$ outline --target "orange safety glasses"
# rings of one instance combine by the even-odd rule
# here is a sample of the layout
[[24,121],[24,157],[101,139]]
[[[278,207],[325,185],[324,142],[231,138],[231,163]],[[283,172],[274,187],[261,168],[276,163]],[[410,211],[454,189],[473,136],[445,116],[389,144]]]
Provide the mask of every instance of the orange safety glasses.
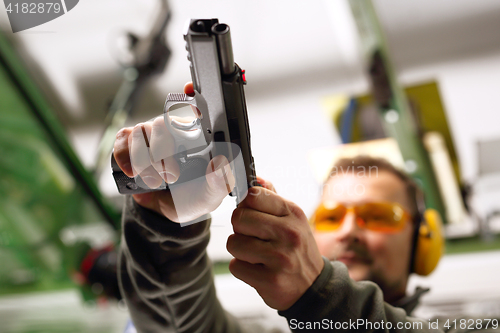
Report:
[[411,215],[398,203],[384,202],[370,202],[357,205],[353,205],[347,206],[343,204],[339,203],[324,205],[322,202],[310,220],[316,230],[322,232],[328,232],[337,230],[342,224],[347,213],[352,212],[356,218],[356,222],[360,228],[365,228],[373,231],[389,233],[395,233],[401,231],[405,225],[406,221],[410,219]]

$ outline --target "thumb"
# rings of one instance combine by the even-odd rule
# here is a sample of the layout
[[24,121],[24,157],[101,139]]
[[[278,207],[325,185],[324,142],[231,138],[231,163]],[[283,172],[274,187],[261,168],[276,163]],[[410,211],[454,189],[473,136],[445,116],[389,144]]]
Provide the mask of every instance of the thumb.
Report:
[[160,208],[165,216],[173,216],[175,222],[184,222],[193,221],[217,209],[229,192],[231,192],[235,184],[235,179],[232,173],[229,162],[226,157],[222,155],[218,155],[211,160],[206,169],[205,178],[201,177],[183,183],[176,186],[174,183],[170,188],[171,199],[167,198],[160,203]]

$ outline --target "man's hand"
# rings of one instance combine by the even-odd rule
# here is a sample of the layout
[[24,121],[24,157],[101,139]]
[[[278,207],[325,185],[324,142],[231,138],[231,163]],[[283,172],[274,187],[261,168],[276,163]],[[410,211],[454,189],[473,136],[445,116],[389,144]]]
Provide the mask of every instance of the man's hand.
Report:
[[[123,128],[117,133],[114,148],[114,157],[121,170],[129,177],[140,176],[146,185],[153,189],[159,187],[163,180],[168,184],[174,184],[180,176],[179,166],[176,160],[172,157],[175,153],[175,143],[174,139],[166,127],[163,116],[148,122],[138,124],[134,127]],[[176,222],[188,222],[216,209],[235,184],[235,180],[227,160],[222,154],[214,157],[207,167],[205,180],[190,181],[176,187],[175,192],[175,206],[171,191],[159,191],[133,195],[134,200],[140,205],[153,210]],[[194,93],[192,82],[184,86],[184,92],[190,96]]]
[[227,249],[235,258],[230,262],[229,269],[233,275],[256,289],[267,305],[278,310],[285,310],[291,307],[305,292],[313,283],[322,271],[324,264],[307,221],[307,217],[297,205],[278,196],[270,183],[258,178],[259,183],[264,186],[250,188],[247,196],[234,211],[231,219],[235,233],[229,237],[227,243]]

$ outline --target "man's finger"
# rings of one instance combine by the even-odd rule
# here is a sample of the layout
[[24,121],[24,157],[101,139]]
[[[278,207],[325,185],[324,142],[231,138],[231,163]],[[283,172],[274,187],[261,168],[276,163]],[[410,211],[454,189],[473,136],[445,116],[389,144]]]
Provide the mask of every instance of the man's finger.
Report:
[[281,197],[271,190],[263,187],[253,187],[248,190],[248,194],[245,199],[241,202],[239,206],[254,209],[261,212],[280,217],[285,216],[290,214],[290,212],[287,201]]
[[151,164],[149,152],[149,140],[151,136],[151,123],[141,123],[134,127],[129,138],[130,153],[132,168],[134,172],[134,176],[139,175],[147,186],[150,188],[155,188],[162,184],[162,179]]
[[231,219],[231,222],[233,226],[233,231],[240,234],[255,237],[267,241],[276,239],[276,233],[274,229],[280,222],[277,217],[272,215],[244,207],[238,206],[233,212]]
[[134,177],[130,157],[130,153],[129,148],[128,139],[132,131],[131,127],[127,128],[123,128],[116,134],[116,138],[114,144],[113,152],[115,160],[122,171],[129,177]]
[[209,198],[211,196],[223,199],[227,194],[231,192],[234,187],[236,182],[229,163],[226,157],[222,155],[219,155],[214,157],[207,167],[206,172],[207,190],[206,194]]
[[252,237],[236,233],[229,236],[227,242],[226,247],[229,253],[238,259],[252,264],[268,264],[270,260],[270,254],[273,250],[271,243]]
[[175,153],[175,140],[165,125],[164,118],[162,117],[157,117],[152,123],[150,142],[150,148],[151,158],[153,159],[152,164],[154,168],[163,179],[169,184],[174,183],[179,177],[180,172],[178,162],[172,157]]
[[275,193],[277,193],[277,192],[274,186],[271,182],[264,179],[258,176],[256,176],[257,182],[263,187]]
[[229,269],[232,274],[237,278],[248,284],[257,290],[263,281],[265,284],[265,279],[268,275],[266,266],[259,264],[252,264],[235,258],[230,261],[229,265]]

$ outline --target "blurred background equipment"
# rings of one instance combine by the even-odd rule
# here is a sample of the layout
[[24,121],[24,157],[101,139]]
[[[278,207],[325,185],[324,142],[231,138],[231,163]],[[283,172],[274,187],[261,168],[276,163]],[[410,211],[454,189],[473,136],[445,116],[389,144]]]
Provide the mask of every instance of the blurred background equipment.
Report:
[[[78,279],[80,262],[90,248],[100,248],[111,245],[117,241],[116,230],[119,224],[119,213],[101,194],[91,175],[83,166],[67,140],[64,131],[44,97],[36,86],[3,33],[0,33],[0,153],[2,157],[0,161],[0,245],[0,294],[29,294],[37,292],[59,292],[80,287],[80,309],[83,299],[93,303],[105,295],[105,289],[95,289],[96,284],[90,284],[88,279]],[[30,316],[23,317],[23,311],[15,311],[17,300],[8,297],[3,306],[7,309],[0,312],[1,327],[8,332],[80,332],[85,325],[84,321],[65,319],[73,315],[69,312],[60,311],[57,316],[37,313],[43,321]],[[25,303],[17,308],[30,309]],[[57,307],[57,302],[43,302]],[[106,332],[96,325],[96,331]],[[61,299],[66,299],[67,294],[63,293]],[[30,298],[26,303],[36,302]],[[89,319],[94,315],[89,310]]]
[[136,107],[142,92],[151,78],[162,73],[167,65],[171,52],[166,43],[165,35],[167,26],[171,13],[166,0],[160,0],[161,5],[150,31],[145,37],[140,37],[128,32],[129,46],[128,52],[130,52],[132,61],[128,64],[124,64],[123,77],[123,81],[110,106],[104,122],[104,133],[101,138],[97,150],[94,173],[98,179],[103,170],[109,171],[110,155],[114,142],[116,134],[125,124],[126,120],[132,113]]
[[[53,107],[42,92],[4,32],[0,31],[0,151],[3,157],[0,161],[0,192],[3,199],[0,203],[0,257],[3,264],[0,270],[0,294],[14,294],[45,291],[70,290],[79,287],[83,298],[88,303],[115,301],[121,300],[116,272],[117,254],[114,245],[119,239],[120,217],[118,209],[110,204],[109,199],[103,197],[93,176],[84,166],[68,141],[65,131],[54,114]],[[105,121],[105,133],[98,149],[98,164],[103,158],[109,167],[110,153],[115,135],[135,106],[140,92],[150,77],[163,71],[170,53],[165,42],[165,30],[170,14],[165,0],[150,33],[144,39],[129,34],[134,62],[125,68],[124,80],[111,106]],[[53,317],[54,321],[44,325],[33,321],[24,326],[6,319],[0,320],[8,331],[38,331],[42,332],[69,331],[74,332],[87,330],[86,321],[64,322]],[[105,332],[109,330],[95,325],[91,332]],[[103,169],[97,165],[93,172],[98,175]]]
[[[422,315],[458,312],[499,314],[498,259],[500,250],[498,207],[500,187],[495,159],[498,154],[498,92],[500,85],[500,1],[492,0],[420,1],[373,0],[373,8],[381,27],[376,34],[358,34],[358,16],[352,14],[349,1],[320,0],[315,7],[306,2],[289,5],[268,1],[236,2],[228,0],[169,1],[168,10],[176,15],[166,16],[166,4],[157,0],[83,1],[67,14],[44,25],[12,34],[4,7],[0,5],[0,48],[3,61],[0,67],[0,240],[0,332],[123,332],[128,316],[123,306],[102,294],[115,294],[113,284],[106,285],[113,273],[115,258],[111,245],[118,241],[116,227],[122,202],[108,170],[97,167],[101,159],[108,166],[109,148],[114,135],[112,126],[131,125],[160,115],[167,92],[180,91],[190,77],[182,36],[188,19],[218,17],[232,26],[235,58],[245,65],[249,83],[246,90],[254,156],[261,176],[272,181],[279,193],[311,214],[319,199],[320,183],[314,176],[338,144],[351,141],[364,151],[380,151],[410,171],[425,164],[425,172],[435,174],[433,195],[441,198],[447,219],[447,254],[432,276],[411,282],[436,288],[424,301]],[[213,213],[212,236],[207,251],[216,264],[218,292],[225,306],[244,318],[275,319],[252,289],[226,275],[229,256],[223,245],[232,231],[230,217],[235,203],[229,200]],[[377,92],[378,103],[388,96],[393,98],[390,110],[381,110],[372,100],[365,59],[377,60],[388,73],[382,85],[390,84],[390,95],[383,89]],[[291,19],[300,17],[301,27],[285,34]],[[420,164],[424,137],[429,148],[428,162]],[[310,169],[307,156],[321,150],[320,159]],[[360,45],[376,45],[379,52],[364,52]],[[30,103],[42,110],[43,126]],[[365,36],[375,37],[374,44],[362,42]],[[166,67],[168,58],[168,75],[155,75]],[[331,102],[324,113],[321,106],[327,99]],[[95,169],[101,176],[97,182],[91,175]],[[362,148],[372,139],[382,139]]]
[[[381,115],[383,129],[386,134],[396,139],[405,163],[405,169],[423,188],[426,195],[426,203],[427,207],[436,209],[444,219],[446,212],[429,156],[425,149],[417,126],[405,94],[398,81],[393,70],[388,48],[376,13],[371,1],[350,0],[349,3],[358,28],[361,42],[361,50],[366,62],[366,69],[370,79],[373,98]],[[347,109],[345,117],[349,117],[351,110]]]
[[500,227],[500,149],[500,138],[492,139],[482,140],[477,142],[478,161],[478,175],[472,186],[472,191],[474,202],[471,203],[477,214],[480,222],[479,226],[480,234],[483,240],[490,242],[496,240],[494,235]]
[[[4,261],[14,265],[15,269],[4,266],[5,270],[3,287],[9,286],[8,291],[43,288],[59,288],[69,281],[68,275],[78,259],[81,244],[75,241],[64,243],[60,236],[61,231],[70,225],[101,224],[103,229],[111,226],[116,229],[119,224],[119,213],[104,199],[92,177],[83,166],[67,140],[63,129],[45,99],[31,79],[3,34],[0,34],[1,98],[1,136],[2,158],[0,164],[2,176],[0,185],[2,194],[3,233],[2,250],[12,259]],[[107,241],[115,241],[112,236]]]
[[[411,120],[416,132],[414,135],[421,141],[425,148],[424,152],[430,160],[430,171],[435,175],[438,192],[443,202],[445,220],[456,226],[467,222],[467,210],[461,190],[464,185],[460,184],[461,176],[457,154],[451,134],[448,121],[436,82],[429,82],[405,88],[404,93],[408,101]],[[324,107],[331,113],[336,127],[341,135],[343,144],[355,142],[366,143],[366,148],[359,149],[356,153],[363,153],[387,158],[404,171],[409,167],[415,168],[414,164],[406,164],[401,154],[400,146],[396,142],[396,149],[403,160],[391,160],[392,152],[380,139],[388,137],[383,127],[383,119],[379,112],[371,95],[354,96],[349,100],[340,95],[324,98]],[[455,230],[449,233],[455,232],[456,236],[464,234]],[[404,135],[410,135],[410,131]]]

